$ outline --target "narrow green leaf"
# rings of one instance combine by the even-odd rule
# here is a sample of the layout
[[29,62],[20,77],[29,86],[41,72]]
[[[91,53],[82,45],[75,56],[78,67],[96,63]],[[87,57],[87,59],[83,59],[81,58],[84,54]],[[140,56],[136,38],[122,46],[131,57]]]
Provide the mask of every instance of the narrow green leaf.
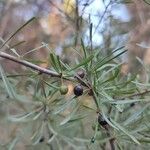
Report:
[[16,49],[13,48],[16,47],[20,45],[26,41],[22,41],[20,42],[19,42],[11,46],[9,46],[11,47],[7,49],[11,50],[17,57],[21,57],[20,56],[17,52]]
[[36,51],[41,49],[42,48],[46,47],[48,44],[47,44],[40,46],[30,50],[22,55],[22,57],[23,57],[28,54]]
[[[24,115],[19,115],[9,116],[8,119],[9,120],[13,122],[25,122],[29,121],[29,117],[31,117],[35,112],[29,112],[31,113],[22,114]],[[30,118],[30,119],[31,119],[32,118]]]
[[106,64],[102,66],[100,67],[102,68],[97,69],[97,71],[95,73],[101,72],[102,73],[100,77],[99,75],[97,78],[97,83],[99,81],[103,81],[111,72],[121,65],[122,64],[115,65],[117,64]]
[[17,136],[16,138],[14,138],[12,142],[11,142],[9,147],[8,150],[14,150],[14,148],[18,141],[18,140]]
[[132,135],[124,128],[119,124],[113,120],[111,118],[110,120],[111,122],[125,134],[131,138],[136,144],[140,145],[139,141]]
[[119,150],[123,150],[123,149],[118,140],[116,140],[117,146]]
[[75,137],[73,139],[79,142],[84,143],[89,143],[90,141],[90,139],[86,139]]
[[118,127],[117,127],[113,124],[112,123],[105,114],[104,110],[103,109],[102,107],[102,115],[103,117],[109,125],[117,130],[119,130]]
[[[97,69],[97,73],[98,71],[108,70],[108,71],[104,72],[104,74],[101,75],[105,77],[105,75],[109,74],[112,71],[119,67],[122,65],[122,63],[119,64],[106,64],[102,66],[101,68]],[[107,69],[107,68],[109,68]],[[110,68],[110,69],[109,69]]]
[[84,104],[82,106],[89,110],[94,111],[95,111],[95,109],[91,107]]
[[103,59],[98,62],[97,61],[97,65],[102,63],[102,62],[106,60],[112,56],[113,56],[114,53],[124,48],[126,46],[121,46],[123,47],[120,47],[116,49],[113,51],[111,52],[113,53],[111,53],[107,56],[103,58]]
[[62,67],[60,59],[60,58],[57,54],[56,58],[57,58],[58,65],[62,73]]
[[46,63],[46,61],[36,60],[35,61],[32,57],[32,59],[23,59],[25,60],[32,63],[37,64]]
[[86,58],[82,61],[80,62],[82,63],[80,63],[71,69],[70,71],[74,70],[84,65],[85,65],[93,59],[93,55],[90,56]]
[[67,100],[67,102],[58,108],[55,109],[53,113],[54,114],[58,114],[63,111],[68,107],[74,102],[75,98],[74,97],[70,100]]
[[108,82],[113,81],[118,75],[120,71],[118,68],[115,72],[115,74],[108,79],[101,83],[101,85]]
[[128,100],[119,100],[109,101],[109,103],[114,104],[120,105],[123,104],[128,104],[138,102],[145,102],[141,99],[135,100],[130,99]]
[[57,147],[57,150],[63,150],[61,143],[58,139],[59,138],[55,138],[56,143]]
[[61,89],[59,87],[54,85],[55,84],[51,84],[46,81],[42,80],[44,83],[53,88],[57,90]]
[[59,134],[54,130],[54,129],[50,123],[50,119],[47,123],[47,124],[49,131],[55,135]]
[[42,115],[43,111],[41,111],[35,115],[33,119],[34,120],[36,120]]
[[[24,76],[31,76],[36,74],[32,73],[28,73],[26,74],[12,74],[5,76],[8,78],[14,78]],[[0,79],[2,79],[1,76]]]
[[53,134],[49,139],[49,140],[46,142],[50,144],[56,137],[57,136]]
[[96,65],[96,67],[92,70],[96,70],[105,64],[106,64],[118,57],[124,53],[128,51],[126,50],[124,50],[124,51],[113,57],[98,65]]
[[52,65],[56,71],[60,73],[61,69],[60,71],[60,68],[57,56],[53,53],[50,53],[50,58]]
[[85,115],[81,115],[83,116],[79,115],[75,116],[68,121],[68,123],[80,121],[89,115],[87,114]]
[[38,131],[35,135],[35,139],[33,143],[33,145],[37,145],[42,137],[43,136],[43,132],[46,124],[46,122],[42,122],[40,129],[36,130]]
[[121,87],[118,88],[122,89],[124,87],[125,87],[132,82],[133,84],[135,79],[136,79],[136,75],[133,75],[131,78],[124,82],[117,85],[118,86],[122,85],[121,86]]
[[69,65],[65,64],[64,62],[60,60],[60,61],[62,65],[66,70],[70,70],[71,69]]
[[[118,51],[124,48],[124,47],[125,46],[121,47],[115,50],[109,55],[108,56],[103,58],[103,59],[96,63],[96,66],[91,70],[93,71],[97,70],[99,68],[105,64],[106,64],[112,60],[118,57],[127,51],[128,50],[125,50],[121,52],[117,55],[115,56],[113,56],[113,54]],[[114,57],[110,58],[112,56]]]
[[15,45],[13,45],[9,47],[14,48],[26,42],[27,41],[18,41],[20,42],[13,44]]
[[50,57],[51,63],[55,70],[57,70],[56,63],[55,65],[55,60],[53,54],[54,53],[50,53]]
[[81,45],[84,53],[84,57],[87,58],[87,54],[85,46],[83,40],[81,38]]
[[34,17],[29,20],[18,29],[4,42],[1,46],[0,49],[9,41],[22,29],[32,21],[37,18]]
[[20,56],[14,48],[9,49],[18,57],[20,57]]
[[137,140],[141,142],[141,143],[145,143],[150,144],[150,138],[142,138]]
[[128,125],[134,121],[136,121],[141,114],[150,106],[150,104],[148,104],[146,105],[138,111],[137,111],[129,117],[128,118],[124,123],[125,126]]
[[4,84],[6,90],[10,98],[14,98],[15,94],[15,93],[12,86],[11,85],[5,74],[3,69],[2,68],[0,64],[0,74]]
[[72,120],[71,119],[75,114],[78,109],[79,109],[80,105],[76,106],[75,107],[71,113],[60,123],[60,125],[64,125],[65,124],[68,122],[70,121],[68,120]]

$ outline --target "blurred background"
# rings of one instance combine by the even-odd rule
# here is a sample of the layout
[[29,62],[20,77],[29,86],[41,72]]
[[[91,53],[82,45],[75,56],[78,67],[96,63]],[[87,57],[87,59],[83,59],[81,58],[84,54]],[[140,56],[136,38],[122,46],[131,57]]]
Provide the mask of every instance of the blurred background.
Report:
[[[147,81],[147,75],[141,64],[137,58],[141,59],[147,67],[150,63],[150,6],[144,0],[0,0],[0,44],[5,43],[3,42],[23,24],[33,17],[37,18],[16,34],[2,50],[6,52],[15,55],[10,48],[15,48],[16,52],[26,60],[34,62],[43,67],[48,67],[48,54],[50,51],[54,51],[61,57],[64,62],[70,64],[75,61],[75,58],[80,56],[78,54],[73,52],[77,49],[81,49],[81,38],[82,38],[86,46],[90,47],[92,42],[93,49],[100,49],[105,56],[109,55],[113,50],[124,45],[128,50],[129,52],[120,57],[120,61],[124,63],[121,70],[124,75],[130,72],[134,74],[139,73],[141,76],[142,81]],[[19,70],[23,67],[8,60],[0,59],[0,62],[7,73],[19,72]],[[0,141],[6,141],[8,134],[3,125],[0,128],[0,133],[5,136],[0,136]],[[14,132],[18,129],[12,127]],[[90,33],[92,31],[92,38],[91,40]]]
[[[37,20],[31,23],[20,32],[13,38],[9,44],[9,46],[15,45],[18,42],[24,42],[16,47],[15,47],[20,56],[27,52],[33,49],[38,48],[37,52],[30,53],[29,55],[25,55],[28,59],[33,58],[46,61],[47,56],[48,52],[44,47],[45,44],[49,44],[51,49],[53,49],[57,54],[62,56],[66,62],[71,60],[75,56],[69,54],[72,53],[72,46],[77,48],[80,44],[80,39],[82,38],[87,46],[90,40],[89,37],[90,24],[92,23],[92,38],[93,46],[98,48],[102,50],[107,56],[111,51],[117,47],[125,45],[128,49],[128,54],[124,55],[122,59],[125,63],[124,69],[126,70],[124,73],[128,70],[137,73],[137,69],[135,66],[139,67],[140,66],[136,58],[136,56],[145,61],[143,62],[149,65],[150,61],[148,58],[150,54],[149,49],[149,38],[150,32],[149,27],[150,6],[142,0],[0,0],[0,32],[1,42],[9,37],[8,36],[20,27],[24,23],[32,17],[37,17]],[[9,61],[5,61],[5,67],[7,64],[7,71],[13,71],[12,66],[15,70],[19,67],[16,65],[10,64]]]

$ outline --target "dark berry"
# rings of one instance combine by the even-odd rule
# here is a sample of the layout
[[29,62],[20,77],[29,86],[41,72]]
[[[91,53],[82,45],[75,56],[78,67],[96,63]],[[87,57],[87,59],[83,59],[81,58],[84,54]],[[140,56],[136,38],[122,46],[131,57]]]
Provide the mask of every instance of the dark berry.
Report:
[[91,143],[94,143],[95,142],[95,138],[93,136],[91,139]]
[[77,74],[80,78],[84,78],[85,74],[86,73],[82,70],[79,70],[77,73]]
[[39,141],[39,143],[40,143],[44,142],[45,138],[43,137],[41,137]]
[[62,85],[60,88],[60,93],[63,95],[67,94],[68,90],[68,87],[66,85]]
[[131,103],[130,106],[131,107],[135,106],[135,103]]
[[83,87],[80,85],[76,85],[74,88],[74,94],[77,96],[81,96],[83,93]]
[[100,115],[98,117],[98,123],[102,126],[106,126],[108,124],[104,118]]

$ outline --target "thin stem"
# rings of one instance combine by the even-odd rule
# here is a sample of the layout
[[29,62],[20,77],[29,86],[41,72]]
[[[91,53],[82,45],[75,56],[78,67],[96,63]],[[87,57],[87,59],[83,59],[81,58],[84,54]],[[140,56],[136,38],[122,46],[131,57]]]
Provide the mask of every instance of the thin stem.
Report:
[[13,61],[22,65],[30,68],[39,72],[39,73],[43,73],[49,75],[51,75],[53,77],[61,77],[61,74],[58,73],[48,69],[44,68],[41,67],[36,65],[24,60],[21,60],[21,59],[10,55],[4,52],[0,52],[0,57]]

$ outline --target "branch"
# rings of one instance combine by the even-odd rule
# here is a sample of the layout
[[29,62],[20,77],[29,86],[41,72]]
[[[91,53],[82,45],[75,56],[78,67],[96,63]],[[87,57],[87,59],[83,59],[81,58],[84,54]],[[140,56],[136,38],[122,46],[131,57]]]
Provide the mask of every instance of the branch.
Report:
[[37,71],[40,73],[43,73],[49,75],[53,77],[57,77],[61,78],[61,77],[65,79],[67,80],[71,80],[71,78],[69,79],[61,76],[63,75],[61,74],[60,74],[51,70],[44,68],[41,67],[36,65],[24,60],[21,60],[21,58],[17,58],[8,54],[4,52],[0,52],[0,57],[7,59],[22,65]]
[[[47,69],[41,67],[31,63],[27,61],[20,59],[22,58],[17,58],[8,54],[4,52],[0,52],[0,57],[7,59],[22,65],[37,71],[39,72],[39,74],[43,73],[49,75],[53,77],[63,78],[63,79],[71,81],[75,81],[76,79],[84,86],[92,90],[92,93],[94,93],[94,91],[91,86],[91,85],[82,80],[79,76],[78,78],[78,75],[75,75],[74,78],[68,78],[64,76],[60,73],[55,72],[51,70]],[[99,106],[95,96],[95,94],[92,95],[97,108],[99,111]]]

